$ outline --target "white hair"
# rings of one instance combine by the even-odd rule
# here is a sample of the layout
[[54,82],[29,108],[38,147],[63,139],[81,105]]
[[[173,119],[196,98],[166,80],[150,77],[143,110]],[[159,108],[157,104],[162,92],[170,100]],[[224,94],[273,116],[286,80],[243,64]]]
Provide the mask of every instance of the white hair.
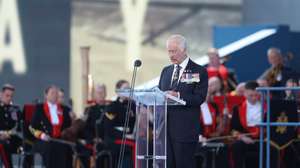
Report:
[[214,48],[209,48],[207,54],[209,56],[213,55],[214,56],[218,56],[219,58],[219,54],[218,49]]
[[268,49],[267,54],[270,55],[271,53],[275,53],[279,56],[281,56],[281,50],[277,48],[273,47],[272,47]]
[[106,85],[102,83],[98,84],[95,86],[95,91],[98,91],[102,89],[105,91],[106,91]]
[[177,34],[173,34],[175,35],[171,35],[167,40],[166,45],[167,47],[170,41],[177,41],[175,42],[179,43],[180,47],[184,50],[188,49],[187,48],[187,43],[186,39],[183,35]]

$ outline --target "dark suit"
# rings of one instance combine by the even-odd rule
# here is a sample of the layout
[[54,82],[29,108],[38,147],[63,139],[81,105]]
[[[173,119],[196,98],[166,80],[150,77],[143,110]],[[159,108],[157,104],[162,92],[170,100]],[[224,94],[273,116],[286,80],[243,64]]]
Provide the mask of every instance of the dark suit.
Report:
[[[108,146],[112,153],[113,161],[113,168],[117,167],[119,156],[120,146],[121,148],[120,143],[116,143],[122,140],[123,132],[116,129],[116,127],[124,127],[125,120],[126,118],[127,106],[128,102],[127,100],[123,101],[121,101],[119,97],[116,101],[114,101],[109,105],[107,107],[105,111],[107,115],[108,114],[113,116],[115,117],[110,118],[106,115],[103,119],[104,127],[104,138],[105,142]],[[125,145],[124,157],[123,166],[126,167],[130,167],[128,168],[134,167],[134,161],[132,157],[131,157],[134,151],[133,150],[132,146],[128,145],[133,141],[127,139]],[[135,121],[135,105],[134,101],[131,108],[132,109],[128,112],[133,114],[129,116],[129,126],[128,124],[129,132],[127,133],[131,134],[133,132]]]
[[[103,120],[103,114],[105,109],[107,105],[105,105],[95,104],[91,106],[86,108],[85,111],[87,115],[87,119],[85,127],[80,134],[80,139],[84,139],[88,145],[94,145],[94,142],[95,138],[101,138],[103,141],[104,135],[104,130],[103,121],[100,120],[102,119]],[[78,152],[82,155],[80,159],[81,159],[82,163],[86,168],[90,167],[90,155],[91,157],[93,151],[81,145],[78,148]],[[104,144],[101,143],[97,144],[97,152],[99,152],[100,153],[103,149],[103,145]],[[97,167],[102,167],[104,163],[102,158],[98,158],[99,162],[97,163]],[[99,122],[101,123],[96,123]]]
[[[189,60],[187,65],[183,73],[175,90],[180,93],[180,98],[187,102],[185,106],[168,106],[168,119],[167,132],[168,130],[167,139],[167,162],[168,168],[192,168],[196,167],[196,162],[194,156],[195,151],[198,139],[198,137],[201,133],[200,120],[200,106],[205,100],[207,94],[208,82],[208,77],[206,69],[190,60]],[[164,68],[161,74],[159,83],[159,87],[162,91],[166,91],[170,90],[171,81],[174,68],[174,65],[171,65]],[[200,81],[191,83],[182,82],[181,80],[185,73],[199,74]]]
[[[19,131],[19,126],[20,116],[21,112],[19,107],[15,105],[6,105],[1,102],[0,103],[0,131]],[[13,134],[9,136],[11,138],[0,140],[0,156],[4,165],[4,167],[8,167],[9,168],[13,167],[11,156],[12,158],[12,153],[17,153],[17,149],[20,147],[21,143],[21,139],[16,135]]]
[[[103,128],[103,124],[102,123],[100,127],[99,123],[96,127],[96,123],[98,119],[99,120],[106,107],[106,105],[102,105],[96,104],[94,105],[89,107],[84,111],[87,111],[88,118],[87,118],[85,130],[84,135],[87,141],[87,143],[92,144],[95,137],[98,136],[100,136],[97,138],[104,138]],[[96,134],[96,130],[98,131]],[[103,122],[102,120],[101,122]]]
[[[41,154],[43,159],[43,162],[46,168],[65,168],[72,167],[72,160],[71,149],[67,146],[66,145],[55,142],[49,141],[45,141],[38,139],[37,140],[34,146],[34,151],[35,151]],[[35,111],[30,125],[30,129],[34,136],[40,132],[44,133],[51,136],[52,138],[53,132],[53,127],[50,121],[46,115],[45,112],[44,104],[38,104]],[[71,120],[68,109],[69,108],[61,107],[63,116],[61,128],[60,132],[69,127],[70,127],[71,123]],[[60,136],[56,137],[54,138],[60,138]]]

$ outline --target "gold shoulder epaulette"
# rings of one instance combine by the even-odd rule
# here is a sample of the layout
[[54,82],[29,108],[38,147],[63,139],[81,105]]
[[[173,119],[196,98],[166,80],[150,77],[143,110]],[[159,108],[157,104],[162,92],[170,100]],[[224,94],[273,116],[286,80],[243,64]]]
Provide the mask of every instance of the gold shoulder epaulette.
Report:
[[115,117],[115,115],[111,112],[106,112],[105,115],[109,120],[113,120]]

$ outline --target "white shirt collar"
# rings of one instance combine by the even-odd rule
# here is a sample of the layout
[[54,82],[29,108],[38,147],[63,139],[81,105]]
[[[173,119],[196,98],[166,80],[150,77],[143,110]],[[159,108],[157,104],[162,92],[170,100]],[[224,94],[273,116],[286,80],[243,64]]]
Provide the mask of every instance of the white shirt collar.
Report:
[[181,63],[179,65],[181,68],[181,70],[184,70],[186,67],[189,61],[189,57],[187,56],[185,60]]
[[[183,73],[186,68],[189,61],[189,57],[187,55],[187,58],[180,64],[179,65],[181,68],[179,73],[179,77],[178,79],[179,81]],[[171,81],[173,81],[174,74],[176,69],[175,70],[175,66],[178,64],[174,64],[173,72]]]
[[246,99],[247,107],[256,107],[261,106],[261,105],[260,101],[258,101],[254,104],[252,104],[247,100]]
[[189,61],[189,57],[187,55],[187,57],[180,65],[181,69],[180,70],[179,79],[181,79],[181,77],[186,68]]
[[48,106],[51,107],[55,106],[57,105],[48,101],[47,102]]
[[57,104],[54,104],[50,102],[47,102],[48,105],[51,118],[51,123],[55,125],[59,124],[58,111]]

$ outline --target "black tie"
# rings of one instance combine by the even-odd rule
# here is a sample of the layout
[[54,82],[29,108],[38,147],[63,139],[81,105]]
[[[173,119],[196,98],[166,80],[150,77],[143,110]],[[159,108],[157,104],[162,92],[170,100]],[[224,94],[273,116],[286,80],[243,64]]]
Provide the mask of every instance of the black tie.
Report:
[[175,71],[173,75],[173,78],[171,84],[171,90],[173,90],[177,87],[180,71],[181,67],[179,65],[175,65]]

